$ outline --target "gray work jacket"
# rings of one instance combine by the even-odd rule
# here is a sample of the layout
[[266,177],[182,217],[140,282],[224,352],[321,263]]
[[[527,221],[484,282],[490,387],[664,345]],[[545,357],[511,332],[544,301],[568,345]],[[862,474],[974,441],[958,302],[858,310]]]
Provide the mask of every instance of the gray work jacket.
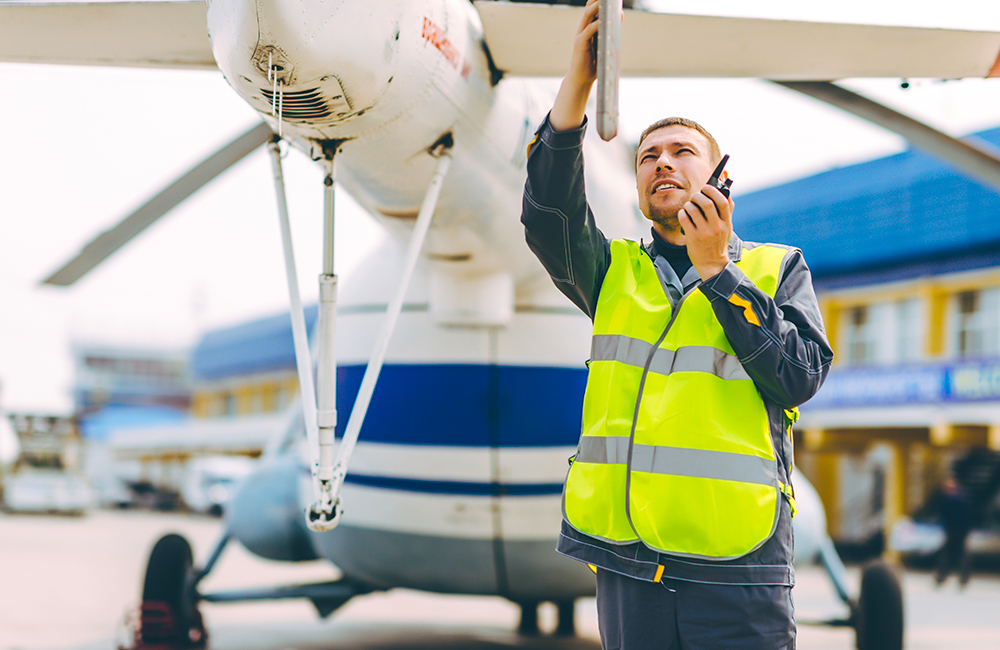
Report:
[[[709,299],[733,349],[760,392],[766,408],[782,474],[791,484],[792,446],[787,435],[785,409],[796,407],[812,397],[824,381],[833,357],[823,326],[808,267],[797,248],[786,258],[774,299],[755,287],[733,262],[739,260],[743,250],[757,245],[732,236],[729,245],[730,263],[717,275],[702,282],[693,266],[680,279],[656,247],[664,245],[655,234],[651,242],[643,247],[652,259],[666,293],[674,305],[685,291],[697,286]],[[611,261],[609,240],[599,230],[585,196],[582,145],[586,122],[578,129],[556,133],[545,118],[529,151],[521,217],[529,247],[543,264],[556,286],[593,321],[601,287]],[[613,545],[579,532],[564,521],[557,546],[558,552],[592,565],[644,580],[653,580],[660,565],[664,566],[663,577],[707,583],[793,585],[794,581],[791,518],[788,503],[783,503],[774,535],[758,549],[740,559],[725,561],[694,560],[661,554],[641,544]],[[742,307],[727,301],[735,292],[756,306],[760,327],[747,322]]]

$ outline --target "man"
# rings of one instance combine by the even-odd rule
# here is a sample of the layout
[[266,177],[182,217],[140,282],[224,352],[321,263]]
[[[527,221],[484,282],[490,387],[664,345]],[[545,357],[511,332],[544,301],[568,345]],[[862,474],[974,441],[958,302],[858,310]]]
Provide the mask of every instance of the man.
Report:
[[591,565],[596,573],[600,633],[604,650],[786,649],[795,647],[791,518],[793,513],[791,427],[798,406],[818,390],[832,361],[807,267],[797,248],[743,242],[731,231],[733,201],[706,183],[719,159],[718,146],[706,130],[689,120],[671,119],[653,124],[641,138],[636,157],[636,182],[640,209],[653,223],[650,244],[607,239],[597,228],[584,194],[582,148],[586,103],[596,76],[592,45],[596,30],[597,0],[589,1],[576,37],[569,69],[550,112],[529,149],[522,217],[528,243],[561,291],[593,319],[594,330],[580,444],[564,489],[564,520],[557,551]]
[[970,565],[966,547],[966,541],[974,521],[974,513],[972,503],[955,478],[950,476],[945,478],[939,498],[938,507],[946,538],[944,546],[939,551],[935,581],[938,586],[942,585],[952,570],[957,570],[960,586],[964,588],[968,582],[970,574]]

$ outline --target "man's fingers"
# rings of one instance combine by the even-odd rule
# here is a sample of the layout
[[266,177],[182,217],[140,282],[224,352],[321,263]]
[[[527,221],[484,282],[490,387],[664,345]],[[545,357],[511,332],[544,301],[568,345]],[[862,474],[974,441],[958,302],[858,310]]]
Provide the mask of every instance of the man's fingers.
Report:
[[708,214],[705,209],[698,201],[692,200],[693,205],[697,208],[703,219],[708,220]]
[[731,213],[734,205],[732,199],[727,197],[720,191],[716,188],[710,185],[706,185],[702,190],[701,194],[712,203],[716,213],[720,219],[725,219],[725,211],[721,209],[721,206],[728,205]]
[[597,18],[599,5],[597,0],[589,0],[580,24],[578,31],[577,40],[581,39],[588,44],[591,65],[596,65],[596,38],[599,25]]
[[[695,195],[683,206],[692,217],[700,215],[707,222],[709,213],[707,209],[707,205],[702,205],[706,202],[707,198]],[[698,212],[694,212],[696,208]],[[709,200],[708,203],[712,203]]]
[[598,0],[588,0],[588,2],[583,15],[580,26],[581,31],[588,24],[596,21],[599,6],[598,4]]
[[690,223],[690,227],[696,230],[697,226],[692,218],[686,210],[683,208],[678,211],[678,222],[686,221],[689,225]]

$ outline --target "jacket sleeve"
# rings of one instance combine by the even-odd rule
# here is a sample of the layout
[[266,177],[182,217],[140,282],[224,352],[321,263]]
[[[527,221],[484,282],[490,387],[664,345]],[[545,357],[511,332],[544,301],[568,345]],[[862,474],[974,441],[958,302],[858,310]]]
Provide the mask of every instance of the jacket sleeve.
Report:
[[[786,258],[782,275],[774,299],[759,289],[731,261],[722,272],[703,283],[700,289],[707,295],[733,349],[744,367],[763,395],[784,408],[792,408],[805,402],[819,390],[829,370],[833,357],[833,352],[827,340],[809,270],[800,251],[793,249]],[[747,313],[746,301],[754,314]],[[731,302],[733,294],[742,299]]]
[[521,221],[525,228],[527,243],[549,274],[556,287],[593,320],[601,285],[610,263],[610,244],[597,227],[585,195],[582,144],[587,121],[578,129],[560,132],[552,130],[546,117],[528,150],[527,177],[523,196]]

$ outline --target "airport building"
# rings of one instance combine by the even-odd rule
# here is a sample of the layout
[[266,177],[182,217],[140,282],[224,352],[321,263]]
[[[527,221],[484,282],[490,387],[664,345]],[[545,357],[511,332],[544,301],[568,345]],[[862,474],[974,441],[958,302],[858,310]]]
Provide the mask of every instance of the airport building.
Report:
[[74,366],[74,414],[71,420],[83,441],[83,462],[80,471],[86,475],[94,502],[104,505],[134,503],[150,482],[138,466],[123,465],[114,455],[106,443],[119,430],[182,423],[188,420],[191,400],[191,381],[189,369],[189,350],[184,348],[120,346],[98,343],[77,342],[72,347]]
[[180,420],[186,418],[191,404],[191,380],[189,370],[189,351],[181,348],[143,348],[82,343],[75,343],[72,349],[74,364],[74,411],[84,438],[99,440],[104,439],[110,431],[122,427]]
[[[192,350],[185,352],[186,407],[183,419],[168,420],[150,425],[126,426],[116,430],[110,442],[118,461],[132,461],[141,465],[141,475],[156,485],[175,489],[185,480],[187,463],[198,457],[238,456],[253,458],[259,457],[277,429],[288,426],[288,407],[297,396],[298,385],[289,315],[284,314],[212,331],[205,334]],[[306,312],[311,326],[317,312],[314,306]]]
[[[827,331],[837,357],[827,382],[815,398],[803,406],[795,443],[798,468],[814,482],[826,506],[831,536],[842,542],[864,542],[905,515],[925,514],[944,476],[953,473],[977,502],[984,525],[1000,527],[1000,510],[995,497],[1000,485],[1000,193],[972,180],[933,156],[914,150],[835,170],[737,198],[737,228],[744,239],[801,246],[812,272]],[[993,146],[1000,145],[1000,128],[976,135]]]
[[[283,411],[297,395],[298,383],[290,318],[287,313],[209,332],[199,341],[192,354],[192,371],[195,382],[191,413],[197,418],[210,418],[227,416],[245,417]],[[313,306],[305,309],[306,324],[310,332],[317,316],[317,308]]]
[[73,346],[75,373],[74,399],[76,412],[89,411],[108,404],[154,406],[167,406],[184,410],[189,408],[191,395],[188,368],[188,351],[184,349],[134,348],[78,343]]

